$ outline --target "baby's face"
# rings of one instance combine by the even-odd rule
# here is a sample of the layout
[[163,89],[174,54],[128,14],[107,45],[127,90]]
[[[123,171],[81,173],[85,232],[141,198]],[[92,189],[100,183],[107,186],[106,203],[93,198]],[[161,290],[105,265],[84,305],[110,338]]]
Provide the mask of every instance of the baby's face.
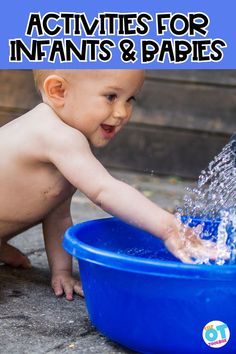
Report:
[[87,138],[93,146],[100,147],[105,146],[119,131],[130,119],[132,112],[135,98],[142,86],[144,78],[144,71],[140,70],[85,70],[81,71],[76,71],[74,75],[70,78],[70,83],[66,98],[64,112],[64,121],[69,125],[81,131]]

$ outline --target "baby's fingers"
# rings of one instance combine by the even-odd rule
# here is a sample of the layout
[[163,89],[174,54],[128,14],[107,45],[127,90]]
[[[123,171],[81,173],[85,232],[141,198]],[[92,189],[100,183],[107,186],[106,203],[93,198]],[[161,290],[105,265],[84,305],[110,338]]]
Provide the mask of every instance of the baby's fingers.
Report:
[[190,255],[187,254],[184,250],[180,249],[177,250],[173,252],[174,256],[184,263],[190,264],[194,263],[194,262],[190,256]]
[[75,293],[81,296],[82,297],[84,297],[84,295],[81,284],[80,283],[76,281],[75,284],[65,284],[64,286],[64,290],[66,297],[66,299],[70,301],[73,300],[73,293]]
[[79,281],[75,281],[74,288],[74,292],[82,297],[84,297],[84,294],[81,283]]
[[202,259],[215,260],[217,257],[217,247],[214,243],[209,241],[199,240],[201,242],[197,245],[188,244],[187,246],[187,249],[190,256],[200,260]]
[[52,286],[56,295],[59,296],[63,295],[63,292],[65,295],[67,300],[72,301],[73,299],[73,293],[75,293],[83,297],[84,295],[81,284],[80,282],[69,276],[70,277],[63,277],[53,283],[53,286]]
[[64,292],[63,289],[63,287],[60,280],[56,279],[57,280],[52,280],[52,288],[56,296],[62,296]]
[[216,247],[211,248],[207,248],[201,245],[196,246],[188,245],[181,249],[176,250],[173,254],[183,262],[189,264],[194,264],[198,263],[207,262],[211,259],[216,259],[217,255],[217,251]]
[[73,284],[72,286],[71,282],[64,282],[63,287],[65,295],[67,300],[72,301],[73,299]]
[[192,263],[206,262],[210,260],[215,260],[217,257],[217,252],[218,252],[216,244],[210,241],[202,240],[194,235],[192,234],[178,242],[173,238],[168,239],[166,243],[167,248],[180,260],[185,263],[194,264]]
[[72,300],[73,300],[74,285],[76,281],[70,276],[63,274],[55,276],[54,276],[52,280],[52,287],[56,296],[62,296],[64,293],[65,295],[67,300],[71,301]]

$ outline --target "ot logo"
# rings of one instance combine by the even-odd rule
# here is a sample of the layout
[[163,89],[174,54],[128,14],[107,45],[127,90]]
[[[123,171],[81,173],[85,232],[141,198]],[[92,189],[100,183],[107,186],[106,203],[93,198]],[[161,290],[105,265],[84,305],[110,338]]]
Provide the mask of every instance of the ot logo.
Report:
[[207,345],[211,346],[213,348],[219,348],[225,345],[228,341],[230,337],[230,332],[228,326],[223,322],[215,320],[208,323],[204,326],[202,333],[203,339]]

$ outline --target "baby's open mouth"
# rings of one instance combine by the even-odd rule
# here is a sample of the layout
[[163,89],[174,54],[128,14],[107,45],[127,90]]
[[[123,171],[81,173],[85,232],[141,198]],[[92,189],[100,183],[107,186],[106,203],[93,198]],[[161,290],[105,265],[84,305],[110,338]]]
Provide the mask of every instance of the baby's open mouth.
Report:
[[104,129],[107,133],[111,133],[115,130],[115,126],[113,126],[105,124],[101,124],[102,129]]

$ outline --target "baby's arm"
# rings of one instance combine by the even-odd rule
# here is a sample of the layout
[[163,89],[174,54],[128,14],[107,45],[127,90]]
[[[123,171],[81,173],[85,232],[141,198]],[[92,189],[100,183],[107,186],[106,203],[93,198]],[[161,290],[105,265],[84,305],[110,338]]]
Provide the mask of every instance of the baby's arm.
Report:
[[173,215],[162,209],[142,195],[142,194],[127,184],[112,177],[91,152],[89,145],[85,137],[80,133],[72,128],[69,134],[69,138],[64,131],[63,142],[63,147],[58,142],[50,152],[50,159],[57,167],[70,183],[87,195],[89,199],[109,213],[118,217],[127,222],[142,228],[163,240],[170,251],[183,261],[187,262],[191,262],[191,256],[206,255],[211,258],[215,258],[216,252],[208,247],[204,247],[204,243],[191,233],[188,238],[187,242],[190,247],[185,247],[186,243],[182,236],[180,237],[177,220]]
[[72,257],[64,250],[62,246],[62,242],[65,230],[72,225],[72,221],[70,213],[70,207],[71,197],[62,203],[45,218],[43,222],[43,230],[45,243],[45,247],[48,259],[49,265],[52,275],[51,284],[54,291],[57,296],[61,296],[64,292],[68,301],[73,299],[73,292],[82,295],[82,289],[79,281],[75,280],[72,276]]

